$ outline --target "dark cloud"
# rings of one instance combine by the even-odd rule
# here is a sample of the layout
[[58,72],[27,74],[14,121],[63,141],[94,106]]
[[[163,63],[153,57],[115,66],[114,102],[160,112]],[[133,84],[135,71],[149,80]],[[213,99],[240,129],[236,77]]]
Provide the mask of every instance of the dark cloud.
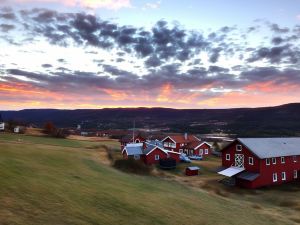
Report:
[[281,44],[284,40],[280,37],[274,37],[271,42],[275,45],[277,45]]
[[45,68],[49,68],[54,67],[50,64],[42,64],[42,67]]
[[9,24],[0,24],[0,28],[2,32],[8,32],[16,28],[14,27],[16,26]]
[[295,63],[298,61],[299,57],[300,56],[298,51],[296,51],[292,50],[290,45],[285,45],[283,46],[279,46],[270,48],[264,47],[254,51],[253,55],[246,61],[250,62],[254,62],[259,60],[266,59],[270,61],[270,63],[279,63],[286,59],[287,59],[289,63]]
[[291,30],[290,29],[286,27],[279,27],[279,25],[277,24],[270,24],[270,28],[273,32],[278,33],[283,33],[281,34],[287,33]]

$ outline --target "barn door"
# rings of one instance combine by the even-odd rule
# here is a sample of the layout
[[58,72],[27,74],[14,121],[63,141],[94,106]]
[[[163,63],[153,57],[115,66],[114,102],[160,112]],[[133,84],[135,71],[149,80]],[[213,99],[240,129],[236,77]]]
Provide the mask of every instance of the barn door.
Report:
[[235,166],[238,167],[244,167],[244,155],[242,154],[235,154]]

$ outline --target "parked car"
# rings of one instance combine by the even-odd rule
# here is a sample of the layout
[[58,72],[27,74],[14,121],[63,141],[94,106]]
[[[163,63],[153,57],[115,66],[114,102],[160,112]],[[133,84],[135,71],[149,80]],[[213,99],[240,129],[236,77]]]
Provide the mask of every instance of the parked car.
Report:
[[190,163],[191,161],[187,155],[183,153],[180,155],[180,160],[181,162],[185,162]]
[[202,156],[196,155],[192,155],[194,156],[189,156],[189,159],[194,160],[201,160],[204,158]]

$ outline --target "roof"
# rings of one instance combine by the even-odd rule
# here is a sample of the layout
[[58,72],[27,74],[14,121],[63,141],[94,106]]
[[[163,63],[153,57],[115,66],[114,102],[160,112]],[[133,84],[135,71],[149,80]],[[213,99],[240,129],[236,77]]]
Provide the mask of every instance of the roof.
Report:
[[[124,142],[129,142],[133,141],[133,134],[129,134],[121,138],[121,141]],[[134,138],[137,139],[137,138],[146,139],[140,134],[142,133],[139,133],[135,135]]]
[[209,143],[205,142],[200,142],[200,144],[198,143],[199,144],[195,147],[194,148],[196,149],[200,147],[205,144],[206,144],[210,147],[212,147]]
[[196,137],[193,135],[187,135],[187,138],[185,138],[185,135],[171,135],[169,136],[168,136],[162,140],[162,141],[168,138],[168,137],[177,143],[185,143],[196,142],[200,142],[200,140]]
[[158,146],[152,145],[147,145],[145,149],[144,150],[144,154],[146,154],[147,155],[155,149],[157,148],[158,149],[162,151],[166,154],[168,154],[164,149]]
[[187,167],[187,169],[192,170],[199,170],[200,168],[196,166],[191,166],[193,167]]
[[259,178],[259,173],[254,173],[246,171],[243,172],[237,175],[237,178],[243,179],[245,180],[252,181],[256,179],[258,176]]
[[226,169],[219,172],[217,173],[228,177],[231,177],[245,170],[245,168],[239,167],[230,167]]
[[244,145],[252,152],[258,157],[262,159],[264,158],[268,158],[286,156],[300,155],[300,138],[294,137],[295,138],[290,137],[292,138],[287,137],[289,138],[238,138],[237,140]]
[[126,151],[128,156],[131,155],[142,155],[143,153],[143,147],[142,143],[138,143],[134,144],[127,144],[123,151]]
[[147,146],[148,145],[157,146],[163,148],[163,143],[161,141],[157,140],[150,140],[146,141]]

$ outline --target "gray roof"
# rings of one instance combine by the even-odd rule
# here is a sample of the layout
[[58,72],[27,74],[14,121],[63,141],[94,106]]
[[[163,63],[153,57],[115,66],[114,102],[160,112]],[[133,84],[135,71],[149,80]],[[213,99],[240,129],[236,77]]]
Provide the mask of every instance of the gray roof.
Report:
[[263,159],[264,158],[268,158],[286,156],[300,155],[300,138],[238,138],[239,143],[240,142],[244,145],[250,150],[258,157]]
[[141,146],[126,146],[125,149],[127,152],[128,157],[130,155],[142,155],[143,153],[143,147]]
[[196,166],[192,166],[187,168],[190,170],[199,170],[200,168]]
[[259,177],[260,174],[258,173],[254,173],[246,171],[244,172],[243,172],[237,175],[237,178],[243,179],[245,180],[252,181],[256,179],[258,177]]
[[163,148],[163,143],[161,141],[157,140],[147,140],[146,143],[148,145],[157,146],[161,148]]

